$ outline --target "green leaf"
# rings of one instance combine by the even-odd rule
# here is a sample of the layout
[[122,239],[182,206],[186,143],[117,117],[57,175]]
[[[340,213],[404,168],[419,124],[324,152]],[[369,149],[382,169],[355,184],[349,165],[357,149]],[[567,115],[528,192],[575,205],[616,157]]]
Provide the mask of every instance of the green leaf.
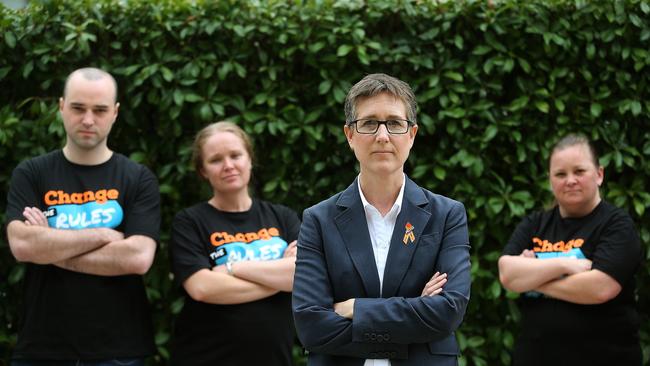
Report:
[[599,117],[601,114],[602,110],[602,106],[598,103],[591,103],[590,111],[592,116],[595,117]]
[[510,105],[507,108],[511,111],[516,111],[521,109],[527,105],[529,101],[529,97],[524,95],[512,101]]
[[448,71],[443,74],[443,75],[448,78],[454,80],[458,82],[463,82],[463,77],[461,73],[450,71]]
[[319,84],[318,91],[320,95],[322,95],[326,94],[330,90],[332,86],[332,82],[329,80],[324,80]]
[[269,193],[275,191],[278,185],[279,180],[271,180],[264,185],[263,190],[264,192]]
[[489,125],[486,130],[484,134],[483,139],[484,142],[488,142],[493,139],[496,135],[498,131],[498,127],[495,125]]
[[337,56],[339,57],[343,57],[347,55],[353,48],[353,46],[349,45],[342,45],[338,47],[337,52]]
[[536,101],[535,104],[536,108],[540,111],[544,113],[548,113],[549,111],[549,105],[547,102],[543,101]]
[[13,33],[8,31],[4,33],[5,42],[9,48],[13,49],[16,45],[16,39]]
[[480,56],[480,55],[484,55],[491,51],[492,49],[492,48],[486,45],[478,45],[472,52],[472,54]]
[[193,93],[188,93],[184,95],[185,101],[192,103],[198,102],[203,100],[203,96],[202,98],[200,95]]

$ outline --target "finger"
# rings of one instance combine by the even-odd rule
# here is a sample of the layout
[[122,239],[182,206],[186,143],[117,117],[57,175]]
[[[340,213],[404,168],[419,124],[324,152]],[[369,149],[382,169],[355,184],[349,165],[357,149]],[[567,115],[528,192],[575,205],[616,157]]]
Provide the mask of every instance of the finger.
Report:
[[444,279],[441,281],[433,283],[431,282],[427,284],[423,290],[422,294],[424,295],[428,295],[436,291],[441,290],[446,283],[448,279]]
[[442,288],[440,289],[438,289],[430,293],[428,296],[434,296],[440,294],[442,292]]
[[429,292],[439,288],[442,288],[447,281],[447,279],[442,279],[442,280],[434,282],[429,282],[425,287],[428,293]]

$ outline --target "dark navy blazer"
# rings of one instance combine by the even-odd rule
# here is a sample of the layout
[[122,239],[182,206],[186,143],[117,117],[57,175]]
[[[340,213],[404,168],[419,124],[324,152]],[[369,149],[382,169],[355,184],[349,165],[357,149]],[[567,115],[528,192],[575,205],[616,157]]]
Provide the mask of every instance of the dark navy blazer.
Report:
[[[465,209],[461,203],[425,190],[406,177],[402,207],[394,228],[385,269],[382,292],[380,297],[380,284],[365,215],[356,180],[344,191],[304,211],[299,240],[293,291],[293,309],[298,337],[309,352],[309,365],[363,365],[364,359],[390,358],[392,366],[409,365],[456,365],[459,351],[454,332],[462,322],[470,294],[470,276],[469,241]],[[448,281],[439,295],[428,297],[420,296],[425,285],[436,271],[448,274]],[[333,312],[333,303],[344,301],[355,297],[354,314],[352,321]],[[415,240],[404,243],[407,223],[412,226]]]

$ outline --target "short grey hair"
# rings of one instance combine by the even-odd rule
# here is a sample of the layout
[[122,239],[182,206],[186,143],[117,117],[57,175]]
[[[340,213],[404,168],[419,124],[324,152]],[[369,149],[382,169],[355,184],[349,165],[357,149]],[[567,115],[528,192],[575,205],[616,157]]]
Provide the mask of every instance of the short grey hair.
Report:
[[350,89],[345,100],[345,113],[346,123],[356,119],[356,104],[360,98],[372,97],[384,92],[388,93],[401,100],[405,105],[407,119],[417,125],[417,103],[413,92],[411,88],[407,83],[389,75],[381,73],[376,73],[367,75]]
[[92,67],[84,67],[76,70],[69,74],[65,82],[63,94],[63,98],[65,99],[67,95],[69,82],[73,76],[77,74],[81,74],[84,79],[93,81],[102,79],[107,77],[111,80],[114,87],[114,101],[117,102],[117,96],[118,88],[117,83],[114,77],[109,73],[101,69]]

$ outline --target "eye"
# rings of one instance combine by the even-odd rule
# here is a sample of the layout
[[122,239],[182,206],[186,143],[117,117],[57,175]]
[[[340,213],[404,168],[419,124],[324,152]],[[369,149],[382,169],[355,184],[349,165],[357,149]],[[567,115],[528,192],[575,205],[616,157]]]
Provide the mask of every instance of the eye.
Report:
[[357,123],[359,128],[374,128],[380,123],[376,120],[372,119],[367,119],[363,120],[359,120]]
[[100,115],[105,113],[108,111],[105,109],[97,109],[93,111],[95,112],[93,113]]
[[557,172],[559,173],[555,173],[555,177],[562,178],[566,176],[566,173],[562,172]]

